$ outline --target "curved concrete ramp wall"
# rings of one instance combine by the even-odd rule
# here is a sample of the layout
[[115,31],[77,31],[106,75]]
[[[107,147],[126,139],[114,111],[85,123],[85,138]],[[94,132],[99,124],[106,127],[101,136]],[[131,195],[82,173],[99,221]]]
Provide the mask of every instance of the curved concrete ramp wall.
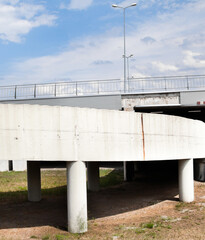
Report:
[[196,120],[192,120],[179,117],[153,114],[145,114],[130,112],[123,112],[112,110],[103,110],[52,106],[28,105],[20,105],[0,104],[0,160],[24,160],[37,161],[39,160],[48,161],[118,161],[182,159],[195,158],[205,158],[205,123]]
[[173,116],[160,115],[92,109],[63,107],[57,106],[23,105],[8,105],[2,104],[0,108],[0,163],[5,162],[2,160],[23,160],[27,161],[28,196],[28,201],[40,201],[41,197],[41,188],[40,161],[66,161],[67,175],[67,203],[68,231],[75,233],[79,233],[87,231],[87,217],[86,162],[88,170],[88,187],[94,190],[98,189],[99,179],[99,172],[98,161],[133,161],[156,160],[179,159],[179,198],[181,201],[190,202],[194,200],[193,165],[193,158],[204,158],[205,154],[204,146],[205,144],[205,123]]

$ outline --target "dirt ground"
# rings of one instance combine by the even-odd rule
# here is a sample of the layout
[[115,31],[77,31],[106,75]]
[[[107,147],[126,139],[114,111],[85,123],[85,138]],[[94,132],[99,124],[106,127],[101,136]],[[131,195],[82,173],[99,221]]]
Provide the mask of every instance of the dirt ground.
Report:
[[67,221],[66,195],[54,197],[45,197],[38,203],[25,202],[27,201],[9,203],[5,202],[0,204],[0,239],[44,239],[54,239],[58,240],[69,239],[109,239],[113,240],[122,239],[174,239],[187,240],[198,239],[205,240],[205,183],[195,182],[195,202],[190,204],[184,204],[179,202],[178,197],[178,192],[177,179],[145,178],[138,178],[133,182],[120,184],[116,186],[103,189],[96,193],[92,192],[88,192],[88,199],[89,231],[84,234],[70,234],[66,231]]

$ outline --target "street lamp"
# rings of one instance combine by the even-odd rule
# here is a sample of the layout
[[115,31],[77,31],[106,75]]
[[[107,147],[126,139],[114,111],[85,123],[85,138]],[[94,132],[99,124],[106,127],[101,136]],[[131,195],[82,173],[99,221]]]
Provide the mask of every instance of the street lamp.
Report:
[[124,23],[124,57],[125,55],[124,60],[124,92],[126,92],[126,46],[125,31],[125,10],[130,7],[133,7],[137,5],[137,3],[132,3],[132,4],[125,7],[120,6],[115,4],[112,4],[112,7],[116,8],[120,8],[123,9]]

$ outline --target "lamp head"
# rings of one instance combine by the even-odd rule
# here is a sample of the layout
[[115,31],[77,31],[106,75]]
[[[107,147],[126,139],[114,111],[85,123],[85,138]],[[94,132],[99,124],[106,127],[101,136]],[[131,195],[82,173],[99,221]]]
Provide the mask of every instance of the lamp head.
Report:
[[115,4],[112,4],[112,8],[113,7],[115,8],[119,6]]

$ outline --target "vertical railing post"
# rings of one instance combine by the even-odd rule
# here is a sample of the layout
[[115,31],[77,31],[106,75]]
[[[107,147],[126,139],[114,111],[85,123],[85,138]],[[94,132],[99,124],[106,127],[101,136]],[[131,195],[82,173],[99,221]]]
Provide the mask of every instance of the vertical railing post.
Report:
[[144,79],[141,80],[142,84],[142,89],[141,87],[143,93],[144,90],[144,85],[143,87],[144,83]]
[[166,77],[164,77],[164,81],[165,85],[164,88],[165,86],[165,92],[167,89],[167,84]]
[[56,87],[57,87],[55,82],[54,89],[54,96],[55,98],[57,96],[57,92]]
[[101,81],[97,81],[98,87],[98,96],[100,92],[99,86],[99,82]]
[[36,98],[36,83],[34,86],[34,98]]
[[14,99],[18,98],[17,97],[17,86],[15,86]]
[[119,79],[116,84],[116,88],[118,93],[121,93],[121,83]]
[[189,80],[188,75],[186,79],[187,79],[187,90],[189,90]]

